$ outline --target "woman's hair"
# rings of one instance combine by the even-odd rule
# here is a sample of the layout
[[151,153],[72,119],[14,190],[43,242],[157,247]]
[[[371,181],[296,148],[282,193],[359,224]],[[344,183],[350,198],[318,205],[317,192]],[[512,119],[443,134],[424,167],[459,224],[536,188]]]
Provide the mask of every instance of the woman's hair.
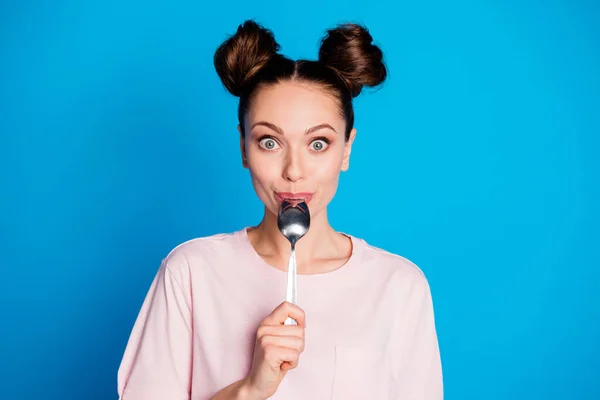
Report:
[[318,60],[292,60],[279,53],[280,46],[276,41],[272,32],[249,19],[237,28],[237,32],[221,44],[216,51],[214,57],[215,68],[223,84],[230,93],[240,98],[238,109],[238,117],[243,137],[245,134],[244,117],[258,89],[265,86],[288,80],[303,81],[316,84],[335,96],[340,102],[340,111],[346,122],[345,136],[347,141],[354,124],[354,114],[352,99],[360,94],[363,86],[373,87],[382,84],[387,75],[381,49],[372,43],[373,39],[365,27],[355,24],[343,24],[327,31],[321,42]]

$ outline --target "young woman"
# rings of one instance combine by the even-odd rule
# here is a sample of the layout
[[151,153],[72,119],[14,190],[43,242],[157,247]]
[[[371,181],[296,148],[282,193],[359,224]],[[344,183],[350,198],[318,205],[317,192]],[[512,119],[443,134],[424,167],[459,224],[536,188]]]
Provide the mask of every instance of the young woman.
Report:
[[[336,191],[340,172],[348,169],[355,134],[352,98],[360,94],[362,86],[378,86],[387,76],[381,50],[375,44],[365,27],[348,23],[326,32],[316,61],[294,61],[281,55],[273,34],[253,21],[247,21],[217,49],[214,59],[216,70],[227,90],[240,98],[238,114],[242,165],[249,170],[256,194],[264,204],[264,216],[257,226],[189,241],[177,247],[163,260],[135,323],[118,374],[118,391],[122,400],[247,399],[358,399],[439,400],[443,398],[442,371],[429,284],[421,270],[407,259],[379,249],[354,236],[338,232],[328,223],[327,208]],[[290,245],[277,229],[277,212],[283,200],[306,201],[312,221],[309,231],[297,244],[299,306],[284,302]],[[297,326],[283,324],[288,316],[297,320]]]

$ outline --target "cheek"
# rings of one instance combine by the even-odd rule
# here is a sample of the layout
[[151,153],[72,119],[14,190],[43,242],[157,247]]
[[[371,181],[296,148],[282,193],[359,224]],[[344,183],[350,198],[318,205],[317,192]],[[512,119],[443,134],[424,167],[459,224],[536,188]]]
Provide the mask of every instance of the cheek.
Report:
[[341,157],[332,154],[327,160],[323,158],[314,163],[310,171],[310,180],[319,193],[317,201],[314,205],[320,209],[326,206],[332,199],[337,191],[340,173],[341,163]]
[[269,163],[262,162],[261,160],[254,159],[248,163],[249,170],[252,177],[255,181],[259,182],[264,185],[268,185],[268,182],[272,181],[274,173],[274,168],[269,168]]
[[336,149],[328,154],[325,154],[314,158],[311,163],[310,175],[320,182],[324,183],[332,181],[337,181],[342,164],[343,154]]
[[328,184],[337,181],[339,176],[341,163],[337,163],[320,164],[314,171],[312,175],[317,182],[324,184]]
[[259,152],[255,152],[248,155],[248,168],[254,189],[261,199],[265,200],[265,196],[269,197],[269,193],[273,188],[278,186],[278,181],[281,179],[279,167],[275,165],[276,161],[271,157],[267,157]]

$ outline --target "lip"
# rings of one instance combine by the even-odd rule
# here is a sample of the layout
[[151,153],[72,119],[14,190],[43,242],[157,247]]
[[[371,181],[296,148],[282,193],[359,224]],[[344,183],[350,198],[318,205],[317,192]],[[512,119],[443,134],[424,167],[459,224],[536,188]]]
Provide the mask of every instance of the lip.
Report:
[[276,192],[275,195],[280,202],[292,200],[301,200],[308,204],[312,198],[314,193],[304,192],[293,193],[289,192]]

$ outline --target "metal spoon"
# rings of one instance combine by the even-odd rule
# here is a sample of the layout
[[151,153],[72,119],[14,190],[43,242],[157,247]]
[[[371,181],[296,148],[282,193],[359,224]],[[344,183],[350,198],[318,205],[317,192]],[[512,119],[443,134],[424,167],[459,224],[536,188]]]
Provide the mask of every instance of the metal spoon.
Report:
[[[297,305],[297,275],[295,251],[295,245],[307,232],[310,226],[310,213],[307,204],[303,201],[295,203],[283,201],[280,207],[278,215],[278,227],[280,231],[289,241],[291,245],[291,251],[288,269],[288,273],[286,297],[286,301]],[[297,325],[296,321],[289,316],[284,323],[286,325]]]

